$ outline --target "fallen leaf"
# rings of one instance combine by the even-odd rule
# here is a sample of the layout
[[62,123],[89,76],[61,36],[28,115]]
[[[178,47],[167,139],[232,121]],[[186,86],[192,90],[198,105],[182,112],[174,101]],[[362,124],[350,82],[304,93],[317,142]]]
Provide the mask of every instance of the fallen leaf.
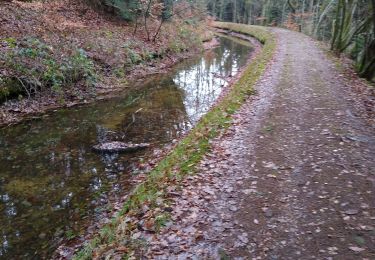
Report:
[[352,246],[354,247],[349,247],[349,249],[355,252],[361,252],[365,250],[364,248],[359,248],[361,247]]

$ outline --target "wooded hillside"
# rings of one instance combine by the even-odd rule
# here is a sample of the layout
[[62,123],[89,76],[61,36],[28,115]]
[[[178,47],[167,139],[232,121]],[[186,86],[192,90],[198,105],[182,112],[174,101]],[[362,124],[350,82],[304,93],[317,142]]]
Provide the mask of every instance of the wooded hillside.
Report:
[[[128,2],[94,1],[64,0],[46,2],[38,1],[25,2],[15,1],[0,2],[0,103],[8,102],[5,113],[12,111],[22,112],[26,109],[40,111],[41,107],[47,107],[53,104],[88,100],[98,94],[123,87],[131,80],[152,73],[169,66],[182,58],[201,50],[203,39],[207,37],[199,10],[183,1],[175,4],[173,13],[164,8],[160,1],[137,2],[136,9],[127,8]],[[17,100],[29,101],[31,99],[41,98],[35,105],[17,103],[17,107],[10,101]],[[13,118],[0,112],[7,120]]]

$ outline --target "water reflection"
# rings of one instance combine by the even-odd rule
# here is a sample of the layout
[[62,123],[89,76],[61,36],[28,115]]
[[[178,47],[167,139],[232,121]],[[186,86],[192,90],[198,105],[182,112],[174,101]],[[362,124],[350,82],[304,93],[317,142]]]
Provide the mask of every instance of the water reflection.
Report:
[[95,143],[113,140],[153,143],[153,147],[159,147],[179,137],[192,127],[209,108],[221,92],[222,87],[227,84],[223,77],[234,74],[245,63],[250,47],[222,38],[220,47],[196,59],[190,60],[178,65],[174,71],[168,75],[157,77],[124,96],[74,109],[62,109],[41,120],[30,121],[16,126],[0,129],[0,258],[21,258],[44,257],[50,255],[63,236],[70,236],[84,232],[86,228],[82,224],[83,219],[97,211],[108,203],[108,195],[116,196],[129,190],[128,178],[137,167],[139,158],[148,158],[151,149],[131,154],[122,154],[102,155],[93,153],[91,148]]
[[184,90],[184,99],[183,103],[186,110],[187,116],[190,124],[195,124],[210,107],[221,93],[221,88],[227,84],[225,77],[226,78],[237,73],[239,69],[243,64],[243,60],[240,58],[241,54],[224,48],[219,56],[216,52],[207,52],[196,66],[193,66],[189,69],[179,71],[173,79],[174,83]]

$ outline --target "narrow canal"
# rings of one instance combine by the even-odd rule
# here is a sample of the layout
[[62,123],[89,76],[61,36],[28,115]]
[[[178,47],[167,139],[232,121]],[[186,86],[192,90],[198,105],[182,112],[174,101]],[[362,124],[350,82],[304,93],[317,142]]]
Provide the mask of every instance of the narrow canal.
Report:
[[[49,258],[62,238],[70,238],[85,231],[87,220],[101,216],[101,211],[110,211],[109,202],[127,193],[131,188],[129,180],[139,172],[139,164],[151,157],[154,150],[159,149],[177,139],[192,127],[207,111],[227,84],[224,78],[229,75],[234,75],[246,62],[252,48],[238,40],[220,37],[220,46],[196,58],[185,61],[179,64],[168,74],[153,77],[125,95],[79,107],[59,110],[37,120],[28,121],[18,125],[0,129],[0,258],[8,259],[21,258]],[[97,154],[92,151],[92,146],[98,143],[114,140],[137,143],[150,143],[151,147],[143,151],[129,154]]]

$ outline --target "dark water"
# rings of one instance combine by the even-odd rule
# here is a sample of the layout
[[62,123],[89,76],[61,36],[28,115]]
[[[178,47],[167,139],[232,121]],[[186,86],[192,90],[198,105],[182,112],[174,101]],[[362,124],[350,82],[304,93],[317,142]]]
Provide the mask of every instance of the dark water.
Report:
[[[137,173],[139,163],[150,158],[153,149],[159,148],[177,138],[190,129],[209,108],[218,96],[226,82],[216,75],[224,76],[236,73],[244,64],[252,48],[230,39],[220,38],[221,43],[220,47],[206,53],[201,57],[184,62],[176,66],[175,70],[167,75],[151,78],[143,85],[123,96],[81,107],[59,110],[41,119],[30,121],[11,127],[0,129],[0,258],[37,258],[50,256],[59,241],[64,237],[72,237],[85,231],[85,219],[100,215],[100,211],[107,210],[109,196],[116,197],[129,191],[129,179]],[[99,155],[90,150],[95,143],[112,140],[152,143],[152,147],[147,150],[130,154]]]

